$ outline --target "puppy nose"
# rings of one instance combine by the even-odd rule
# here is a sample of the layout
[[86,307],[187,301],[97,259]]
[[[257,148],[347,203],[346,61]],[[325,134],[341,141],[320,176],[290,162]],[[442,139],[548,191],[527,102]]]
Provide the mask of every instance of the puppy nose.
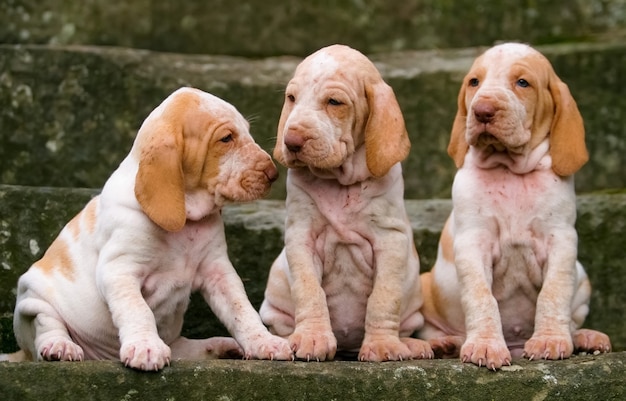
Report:
[[306,140],[302,135],[296,134],[289,132],[285,136],[284,143],[287,148],[290,152],[297,153],[301,150]]
[[477,120],[482,123],[487,123],[492,121],[494,117],[496,112],[495,108],[491,102],[480,102],[475,104],[473,108],[474,114]]
[[264,170],[264,172],[266,176],[270,183],[272,183],[276,181],[279,175],[279,173],[276,167],[272,164]]

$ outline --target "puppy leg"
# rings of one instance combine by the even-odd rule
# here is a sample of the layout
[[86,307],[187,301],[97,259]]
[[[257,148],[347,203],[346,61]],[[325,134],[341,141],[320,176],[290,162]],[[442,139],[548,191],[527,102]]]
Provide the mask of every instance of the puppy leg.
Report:
[[39,360],[58,361],[82,361],[84,357],[83,349],[72,340],[65,323],[51,305],[45,301],[34,297],[19,297],[16,306],[14,322],[16,337],[21,348],[28,354]]
[[106,299],[114,324],[118,329],[121,346],[119,355],[121,361],[125,366],[141,370],[159,370],[170,363],[171,357],[171,350],[160,337],[157,329],[155,316],[141,293],[141,279],[132,273],[132,263],[112,262],[102,269],[103,273],[101,280],[102,292]]
[[605,334],[598,331],[586,329],[579,329],[573,333],[573,339],[574,347],[577,352],[585,352],[597,354],[598,353],[602,353],[611,352],[611,343],[609,337]]
[[243,357],[243,351],[237,342],[233,338],[227,337],[215,337],[204,339],[189,339],[181,336],[170,344],[173,360],[201,360],[224,359],[238,359]]
[[225,258],[209,267],[212,271],[205,273],[206,280],[202,290],[203,296],[213,311],[237,341],[243,350],[245,359],[293,360],[293,353],[287,340],[271,334],[263,324],[258,314],[252,306],[247,296],[243,283],[229,260]]
[[524,346],[524,356],[531,360],[540,358],[553,360],[569,358],[574,350],[571,330],[572,322],[572,304],[577,288],[576,255],[577,249],[576,232],[572,229],[555,232],[553,238],[552,250],[549,258],[544,280],[537,301],[534,333]]
[[[576,266],[577,270],[578,286],[572,304],[572,323],[574,328],[580,328],[589,312],[589,305],[591,294],[591,284],[581,263],[577,262]],[[585,329],[578,329],[573,332],[573,340],[575,352],[584,352],[593,353],[610,352],[612,347],[608,336],[602,332]]]

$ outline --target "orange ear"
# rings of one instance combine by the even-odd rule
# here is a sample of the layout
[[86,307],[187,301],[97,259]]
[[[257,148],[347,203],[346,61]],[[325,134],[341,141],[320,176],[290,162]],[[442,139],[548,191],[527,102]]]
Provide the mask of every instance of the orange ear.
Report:
[[142,126],[137,136],[142,136],[139,151],[139,166],[135,183],[135,195],[142,209],[151,220],[165,230],[174,232],[182,229],[186,220],[184,189],[184,180],[182,168],[183,137],[182,126],[175,126],[162,120],[148,121]]
[[275,146],[273,152],[273,157],[280,163],[284,165],[286,164],[284,159],[283,148],[284,135],[283,131],[284,129],[285,123],[289,115],[287,99],[285,99],[279,120],[277,131],[277,137]]
[[554,73],[550,80],[549,88],[555,104],[555,114],[550,133],[550,153],[552,160],[552,168],[555,173],[560,176],[570,176],[580,169],[588,160],[588,152],[585,143],[585,133],[583,119],[571,94],[566,84],[561,81]]
[[461,168],[464,162],[465,156],[468,150],[469,146],[465,138],[466,130],[467,108],[465,102],[466,89],[465,88],[465,79],[464,79],[457,98],[457,112],[454,120],[449,144],[447,150],[449,155],[454,161],[457,168]]
[[407,157],[411,146],[401,110],[393,91],[389,85],[381,81],[372,85],[366,85],[365,91],[369,109],[369,117],[366,125],[365,132],[366,164],[373,177],[383,177],[394,165]]

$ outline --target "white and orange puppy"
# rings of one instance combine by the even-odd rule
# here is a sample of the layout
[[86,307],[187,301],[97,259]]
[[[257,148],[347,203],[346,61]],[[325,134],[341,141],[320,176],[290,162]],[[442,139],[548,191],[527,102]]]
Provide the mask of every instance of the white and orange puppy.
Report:
[[[247,298],[243,284],[229,260],[220,210],[225,202],[254,200],[266,194],[278,173],[268,154],[257,145],[249,133],[248,123],[233,106],[214,96],[192,88],[183,88],[176,91],[151,113],[141,127],[130,153],[106,182],[101,194],[90,201],[78,215],[68,223],[43,256],[19,280],[14,322],[16,337],[25,359],[53,360],[120,359],[125,365],[142,370],[159,370],[173,359],[218,357],[233,352],[243,352],[245,358],[292,359],[292,353],[286,340],[270,334]],[[186,339],[180,335],[190,293],[197,290],[201,292],[213,311],[235,338]]]
[[383,80],[373,63],[359,52],[346,46],[334,45],[320,50],[306,58],[297,68],[285,91],[285,101],[280,118],[274,157],[288,168],[287,185],[285,247],[272,266],[260,314],[273,333],[288,338],[297,358],[307,360],[332,360],[337,350],[359,353],[359,360],[377,361],[432,357],[430,346],[424,341],[408,337],[424,323],[419,310],[422,304],[419,276],[419,259],[414,246],[412,232],[404,207],[401,162],[408,154],[410,145],[402,114],[392,89]]
[[494,369],[510,363],[512,356],[525,356],[530,359],[560,359],[569,357],[576,350],[608,352],[611,348],[608,336],[600,332],[580,329],[589,309],[590,283],[581,264],[577,262],[576,203],[573,175],[588,159],[584,138],[583,120],[567,87],[557,76],[548,60],[537,51],[524,44],[507,43],[493,47],[477,59],[464,79],[458,98],[458,112],[453,125],[448,151],[458,167],[452,190],[453,210],[442,232],[437,259],[432,271],[421,276],[425,299],[423,312],[427,322],[419,337],[429,339],[436,353],[460,354],[461,360]]

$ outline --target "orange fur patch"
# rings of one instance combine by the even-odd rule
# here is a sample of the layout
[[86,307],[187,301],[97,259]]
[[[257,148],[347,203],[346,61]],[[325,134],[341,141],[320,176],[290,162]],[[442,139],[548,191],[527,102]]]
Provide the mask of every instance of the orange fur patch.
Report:
[[97,219],[96,216],[99,198],[96,197],[90,201],[81,213],[82,219],[84,223],[84,227],[89,233],[93,233],[95,229]]
[[33,265],[41,269],[47,274],[51,274],[55,271],[58,271],[70,280],[73,280],[74,270],[74,264],[70,255],[67,242],[63,239],[57,238],[51,245],[40,260]]

